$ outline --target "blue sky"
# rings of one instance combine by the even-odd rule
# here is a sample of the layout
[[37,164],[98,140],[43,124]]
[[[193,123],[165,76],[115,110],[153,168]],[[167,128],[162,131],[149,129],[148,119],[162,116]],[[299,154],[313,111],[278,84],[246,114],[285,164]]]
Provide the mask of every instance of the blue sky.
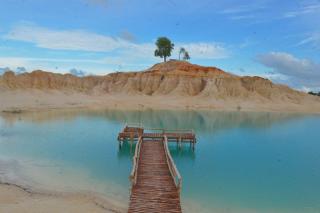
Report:
[[242,75],[257,75],[269,78],[277,82],[287,84],[298,89],[309,90],[320,90],[320,0],[259,0],[255,1],[207,0],[70,0],[1,0],[0,7],[0,72],[8,67],[14,70],[24,68],[28,71],[39,69],[64,73],[76,70],[94,74],[104,74],[116,71],[132,71],[145,69],[162,60],[153,56],[155,39],[160,36],[168,36],[175,44],[175,50],[170,58],[178,58],[178,48],[182,46],[189,51],[192,63],[219,67],[227,71]]

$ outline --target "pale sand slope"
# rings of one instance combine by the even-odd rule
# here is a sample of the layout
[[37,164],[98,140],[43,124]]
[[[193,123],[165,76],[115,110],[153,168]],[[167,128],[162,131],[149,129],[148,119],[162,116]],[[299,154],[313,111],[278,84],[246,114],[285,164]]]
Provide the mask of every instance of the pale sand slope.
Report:
[[91,212],[98,213],[102,212],[106,213],[125,212],[125,209],[117,209],[109,203],[105,203],[103,200],[96,198],[84,195],[78,194],[59,194],[61,195],[46,193],[41,193],[31,192],[24,188],[14,185],[4,184],[0,184],[0,212],[13,213],[44,213],[42,212],[51,213],[57,213],[55,212],[64,213],[84,213]]
[[280,103],[272,102],[274,103],[263,102],[245,101],[235,98],[231,100],[225,100],[207,99],[195,97],[185,98],[170,96],[158,96],[136,95],[119,94],[117,95],[91,95],[73,92],[64,92],[53,90],[49,91],[31,90],[24,91],[22,90],[16,90],[12,91],[5,91],[0,93],[0,112],[11,112],[30,111],[79,108],[94,109],[146,109],[150,108],[155,109],[199,109],[222,110],[260,111],[274,111],[297,112],[303,112],[320,113],[320,103],[315,102],[303,105],[299,104],[279,102]]
[[61,74],[42,71],[38,70],[33,72],[16,75],[12,72],[7,72],[0,77],[0,111],[10,111],[64,108],[76,108],[80,107],[91,108],[112,108],[135,109],[139,108],[184,109],[205,109],[259,111],[288,111],[311,112],[320,112],[320,98],[292,89],[287,86],[273,83],[269,80],[260,77],[238,76],[213,67],[206,67],[179,61],[171,61],[164,63],[156,64],[149,69],[139,72],[121,72],[113,73],[103,76],[95,76],[79,77],[68,74]]
[[[58,187],[42,186],[27,176],[23,170],[25,167],[15,160],[0,159],[0,212],[9,213],[30,213],[58,212],[64,213],[83,212],[115,212],[117,213],[126,212],[127,206],[127,202],[118,200],[92,191],[72,191]],[[52,175],[51,178],[55,178]]]

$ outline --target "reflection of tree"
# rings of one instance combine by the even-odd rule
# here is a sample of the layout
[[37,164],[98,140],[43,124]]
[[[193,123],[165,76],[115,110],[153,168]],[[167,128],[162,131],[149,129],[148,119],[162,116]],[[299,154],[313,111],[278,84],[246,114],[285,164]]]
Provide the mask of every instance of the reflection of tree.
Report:
[[173,158],[178,159],[182,159],[195,160],[196,155],[192,148],[192,147],[187,144],[184,144],[180,149],[177,144],[171,143],[173,144],[169,144],[169,146],[170,152]]
[[302,114],[272,112],[228,112],[206,111],[187,111],[153,110],[135,111],[113,110],[97,111],[75,110],[68,110],[64,111],[55,111],[31,113],[9,114],[6,113],[1,115],[4,123],[13,123],[19,120],[24,120],[36,122],[45,122],[59,120],[71,120],[80,117],[96,117],[119,123],[142,123],[145,127],[149,127],[171,129],[193,129],[197,132],[208,133],[224,129],[239,127],[258,128],[267,128],[276,123],[282,122],[286,122],[293,119],[298,119],[307,116]]
[[302,114],[284,113],[254,112],[227,112],[205,111],[170,111],[162,110],[160,111],[150,110],[144,111],[109,111],[104,113],[104,115],[107,119],[119,122],[137,123],[140,122],[147,127],[158,127],[168,129],[193,129],[197,132],[207,133],[225,129],[239,127],[262,128],[266,128],[271,126],[275,123],[284,122],[294,119],[298,119],[304,116]]
[[135,146],[136,143],[125,142],[123,143],[121,148],[119,148],[117,155],[119,159],[131,157],[132,158],[134,156]]
[[[169,146],[170,152],[173,158],[181,160],[183,159],[190,160],[195,160],[195,153],[192,148],[188,143],[184,144],[180,149],[176,143],[170,143]],[[117,152],[118,159],[123,159],[132,158],[134,155],[136,142],[132,143],[129,141],[127,141],[123,143],[121,148],[118,149],[118,154]]]
[[[198,133],[204,134],[211,133],[221,130],[239,127],[258,128],[267,128],[279,122],[287,122],[293,119],[298,119],[304,116],[301,114],[254,112],[225,112],[203,111],[186,111],[152,110],[138,111],[108,110],[102,111],[69,110],[65,111],[55,111],[31,113],[11,114],[2,114],[2,119],[0,119],[0,136],[5,136],[6,131],[4,131],[6,126],[14,125],[18,120],[40,123],[59,121],[67,121],[82,118],[90,119],[92,118],[119,124],[115,126],[120,127],[118,130],[111,130],[116,135],[121,129],[121,127],[125,122],[132,123],[137,123],[141,122],[144,126],[149,127],[172,129],[194,129]],[[194,152],[190,149],[189,144],[185,144],[180,150],[173,142],[170,146],[170,150],[172,155],[175,160],[179,161],[184,159],[194,161],[196,156]],[[117,154],[119,160],[124,159],[133,158],[135,145],[134,143],[132,146],[130,142],[125,142]],[[115,135],[115,147],[117,144]]]

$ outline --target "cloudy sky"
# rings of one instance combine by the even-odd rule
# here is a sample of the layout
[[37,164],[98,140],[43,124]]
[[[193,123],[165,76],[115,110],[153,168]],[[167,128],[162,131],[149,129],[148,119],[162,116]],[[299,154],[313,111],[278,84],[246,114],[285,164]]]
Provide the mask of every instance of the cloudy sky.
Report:
[[168,36],[175,44],[175,50],[171,58],[178,58],[178,48],[182,46],[189,51],[192,63],[219,67],[225,70],[241,75],[257,75],[304,90],[320,90],[320,0],[241,0],[109,0],[1,0],[0,7],[0,72],[8,68],[18,71],[41,69],[63,73],[68,72],[79,73],[104,74],[116,71],[142,70],[162,60],[153,56],[155,39],[160,36]]

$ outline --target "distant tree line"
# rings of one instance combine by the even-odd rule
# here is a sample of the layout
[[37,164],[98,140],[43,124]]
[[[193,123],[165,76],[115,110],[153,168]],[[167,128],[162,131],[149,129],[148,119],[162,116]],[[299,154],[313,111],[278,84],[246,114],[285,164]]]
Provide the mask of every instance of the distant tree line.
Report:
[[[170,42],[172,41],[166,37],[159,37],[156,42],[157,49],[155,50],[154,55],[157,57],[163,58],[164,59],[164,63],[168,59],[166,58],[171,56],[171,53],[174,48],[174,43]],[[186,61],[191,59],[188,51],[185,48],[181,47],[179,51],[179,60],[181,60],[181,56],[182,54],[182,59]]]
[[320,92],[314,92],[310,91],[309,93],[308,91],[308,94],[316,96],[320,96]]

